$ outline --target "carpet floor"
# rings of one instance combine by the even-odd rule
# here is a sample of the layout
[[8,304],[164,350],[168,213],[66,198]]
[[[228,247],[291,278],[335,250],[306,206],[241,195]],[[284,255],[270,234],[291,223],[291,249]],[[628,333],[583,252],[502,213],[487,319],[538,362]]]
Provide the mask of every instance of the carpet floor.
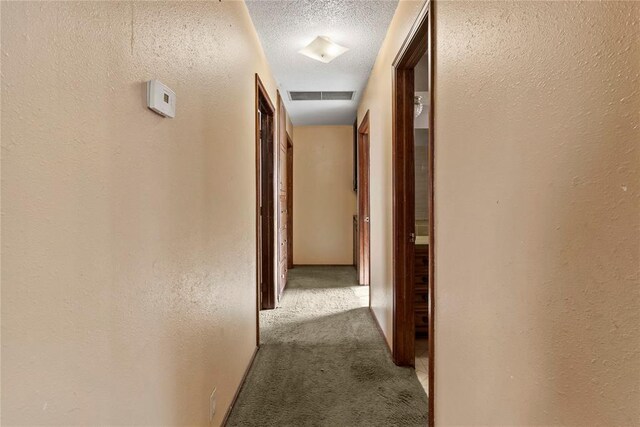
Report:
[[395,366],[373,319],[357,285],[354,267],[297,267],[290,270],[288,284],[279,308],[260,312],[261,346],[228,420],[227,426],[427,426],[427,397],[413,369]]

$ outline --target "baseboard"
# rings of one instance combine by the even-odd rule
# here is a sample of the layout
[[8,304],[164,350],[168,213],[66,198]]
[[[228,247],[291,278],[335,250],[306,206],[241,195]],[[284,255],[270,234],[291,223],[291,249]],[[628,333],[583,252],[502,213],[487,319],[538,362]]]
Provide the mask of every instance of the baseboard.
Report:
[[224,426],[226,425],[229,417],[235,405],[240,392],[243,386],[255,360],[259,347],[255,347],[253,353],[246,369],[243,375],[242,379],[235,392],[231,402],[226,412],[221,425]]
[[287,281],[281,291],[280,290],[277,300],[279,304],[282,299],[282,295],[283,297],[284,292],[286,289],[288,281]]
[[294,267],[352,267],[356,267],[352,264],[294,264]]
[[380,325],[376,315],[372,308],[369,305],[369,310],[374,321],[376,327],[382,338],[385,343],[385,346],[388,351],[391,358],[393,359],[393,353],[384,333]]

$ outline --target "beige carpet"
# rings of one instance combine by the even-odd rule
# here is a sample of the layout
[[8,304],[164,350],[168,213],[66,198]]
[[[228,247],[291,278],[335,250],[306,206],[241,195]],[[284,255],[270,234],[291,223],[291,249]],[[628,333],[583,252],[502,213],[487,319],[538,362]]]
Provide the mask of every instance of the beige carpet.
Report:
[[261,347],[228,421],[229,426],[427,426],[427,397],[412,368],[401,368],[394,365],[367,307],[359,296],[354,267],[296,267],[290,271],[289,282],[279,309],[261,312]]

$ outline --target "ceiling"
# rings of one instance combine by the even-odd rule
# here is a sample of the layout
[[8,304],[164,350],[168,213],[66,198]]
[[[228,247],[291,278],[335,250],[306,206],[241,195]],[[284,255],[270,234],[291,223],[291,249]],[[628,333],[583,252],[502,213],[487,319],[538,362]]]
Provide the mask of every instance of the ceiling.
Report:
[[[245,0],[264,50],[277,82],[288,112],[294,125],[352,125],[356,116],[356,109],[390,22],[397,7],[398,0]],[[297,53],[319,35],[330,37],[334,42],[351,49],[327,65]],[[293,101],[289,99],[288,91],[356,91],[352,101]]]

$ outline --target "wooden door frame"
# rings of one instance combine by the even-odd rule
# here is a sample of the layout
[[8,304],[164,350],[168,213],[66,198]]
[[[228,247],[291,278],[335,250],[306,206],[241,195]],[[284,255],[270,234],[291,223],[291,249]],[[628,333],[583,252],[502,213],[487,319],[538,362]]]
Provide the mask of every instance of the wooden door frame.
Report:
[[[357,131],[357,154],[358,158],[357,162],[358,176],[357,184],[358,206],[358,241],[359,245],[358,252],[358,277],[360,285],[370,285],[370,129],[369,110],[367,110]],[[369,222],[368,227],[362,213],[366,204],[366,211],[369,217]],[[367,155],[367,159],[368,165],[363,165],[362,156],[366,149]],[[362,179],[366,179],[366,185],[363,185]],[[365,148],[365,135],[367,136]],[[366,192],[362,191],[364,186]],[[366,176],[363,172],[366,171]]]
[[[260,115],[258,110],[265,109],[267,115],[271,117],[271,128],[269,134],[269,149],[272,155],[270,159],[274,159],[273,155],[275,135],[276,111],[258,74],[255,73],[255,105],[256,183],[256,228],[257,294],[257,343],[259,347],[259,310],[275,308],[275,285],[274,281],[275,257],[275,229],[274,212],[271,212],[271,220],[268,224],[268,250],[264,252],[260,231],[260,224],[263,217],[260,212],[263,168],[261,160]],[[266,186],[267,194],[274,200],[274,161],[267,164],[272,173],[271,183]],[[264,279],[260,284],[261,272]],[[275,203],[273,203],[272,211],[275,211]],[[262,297],[266,296],[266,300]]]
[[287,268],[293,268],[293,143],[291,138],[287,131],[286,135],[287,139]]
[[433,2],[427,0],[393,62],[393,130],[392,134],[393,170],[393,341],[393,355],[395,364],[403,366],[415,366],[415,320],[413,311],[414,271],[414,253],[415,245],[410,236],[415,236],[414,159],[414,68],[424,55],[428,54],[429,107],[428,181],[429,203],[429,272],[428,289],[429,309],[428,313],[429,331],[428,373],[429,377],[429,425],[434,426],[435,375],[434,370],[435,336],[434,331],[435,305],[435,282],[434,249],[435,236],[434,205],[434,148],[435,144],[433,127],[434,107],[433,97],[434,77]]

